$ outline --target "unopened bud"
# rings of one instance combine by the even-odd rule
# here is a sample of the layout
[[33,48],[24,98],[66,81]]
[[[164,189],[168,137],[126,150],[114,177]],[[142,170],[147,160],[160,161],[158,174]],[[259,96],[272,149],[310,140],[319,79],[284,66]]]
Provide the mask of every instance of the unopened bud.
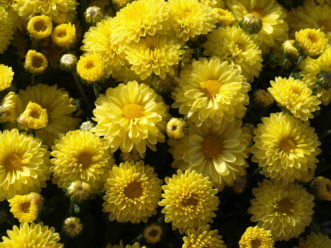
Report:
[[96,6],[90,6],[92,7],[88,7],[85,12],[85,19],[86,23],[94,24],[98,22],[103,19],[104,15],[102,9],[100,7]]
[[246,15],[245,15],[241,21],[239,23],[240,27],[246,32],[250,34],[254,34],[259,32],[261,30],[262,26],[262,22],[259,16],[250,13]]
[[77,57],[74,55],[69,53],[62,55],[62,56],[60,60],[60,67],[62,70],[69,71],[76,68],[77,61]]
[[75,237],[82,233],[83,227],[83,226],[79,218],[75,217],[69,217],[64,220],[63,229],[66,234],[70,237]]
[[282,44],[281,49],[282,51],[285,56],[291,57],[295,58],[299,56],[299,52],[297,48],[296,48],[294,44],[295,44],[295,41],[293,40],[287,40]]

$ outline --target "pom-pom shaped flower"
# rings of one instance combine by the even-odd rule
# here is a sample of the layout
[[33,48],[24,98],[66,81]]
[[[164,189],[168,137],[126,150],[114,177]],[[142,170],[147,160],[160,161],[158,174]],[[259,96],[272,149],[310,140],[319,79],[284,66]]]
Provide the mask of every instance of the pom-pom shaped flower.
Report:
[[40,192],[42,187],[46,187],[46,180],[50,177],[49,166],[49,155],[46,148],[39,139],[25,134],[24,133],[20,134],[16,128],[9,131],[7,130],[0,132],[0,176],[1,180],[0,191],[0,201],[14,197],[16,195],[26,194],[30,192]]
[[309,55],[310,56],[318,56],[322,54],[326,48],[328,43],[328,41],[325,34],[318,29],[312,29],[308,28],[299,31],[295,33],[295,38],[299,46],[303,51],[305,53]]
[[327,248],[331,247],[331,240],[328,235],[327,235],[320,233],[310,233],[305,239],[301,238],[299,240],[299,245],[294,247],[295,248]]
[[35,38],[36,39],[43,39],[51,35],[53,27],[52,21],[50,17],[43,15],[39,16],[35,16],[30,19],[27,26],[27,29],[31,37]]
[[309,122],[302,122],[289,114],[283,113],[274,113],[267,117],[262,118],[262,124],[259,124],[254,131],[255,137],[253,138],[255,143],[251,150],[253,154],[252,160],[258,163],[260,167],[262,167],[265,174],[268,177],[288,183],[300,178],[311,169],[315,169],[316,165],[318,161],[316,157],[321,151],[319,148],[320,144],[318,137],[313,128],[309,126]]
[[275,81],[270,82],[271,86],[268,90],[280,106],[285,108],[292,113],[295,117],[300,119],[306,121],[310,118],[314,117],[312,113],[320,109],[319,105],[321,103],[318,98],[314,95],[312,91],[307,84],[300,80],[297,80],[292,77],[288,79],[277,77],[276,76]]
[[282,240],[288,240],[295,237],[298,237],[310,223],[312,218],[314,203],[313,204],[314,197],[307,192],[302,186],[292,183],[288,184],[284,184],[280,182],[264,180],[263,182],[258,184],[258,188],[253,189],[253,193],[255,198],[251,200],[251,206],[247,211],[252,214],[251,221],[258,222],[257,226],[271,231],[275,241]]
[[238,69],[235,69],[225,61],[223,63],[217,56],[210,59],[203,58],[197,61],[193,61],[192,66],[185,69],[181,72],[181,76],[177,79],[178,84],[173,93],[173,97],[175,101],[172,106],[179,109],[179,112],[186,115],[190,120],[200,126],[204,121],[212,121],[220,124],[223,119],[233,121],[236,117],[240,118],[244,116],[246,109],[244,105],[247,105],[249,101],[247,93],[250,89],[250,85],[246,81]]
[[34,50],[29,50],[26,55],[25,59],[24,68],[29,72],[33,74],[40,74],[44,72],[48,65],[48,61],[44,54],[37,52]]
[[248,165],[245,159],[248,157],[248,148],[251,138],[246,129],[241,128],[241,121],[227,122],[223,121],[222,124],[210,126],[206,124],[198,128],[193,126],[190,127],[189,134],[181,140],[177,141],[173,140],[168,141],[171,147],[170,151],[173,155],[174,159],[173,166],[182,170],[191,169],[195,170],[200,173],[209,178],[218,188],[222,189],[224,185],[232,186],[235,180],[247,173],[245,169]]
[[79,218],[75,217],[69,217],[65,219],[63,225],[63,230],[65,233],[67,235],[72,238],[77,236],[82,233],[83,229],[83,226]]
[[19,227],[15,225],[12,230],[8,230],[7,233],[8,237],[3,235],[2,240],[4,240],[0,243],[0,247],[6,248],[9,247],[35,247],[39,245],[45,248],[62,248],[65,246],[61,243],[59,243],[60,237],[58,233],[56,233],[53,227],[49,228],[48,226],[42,224],[38,224],[32,223],[33,224],[23,223]]
[[168,121],[167,126],[167,128],[166,129],[168,137],[175,139],[180,139],[184,137],[185,135],[187,124],[182,118],[172,118]]
[[7,89],[10,87],[13,80],[14,73],[11,67],[1,64],[0,65],[0,91]]
[[15,122],[17,118],[17,115],[20,111],[21,113],[22,104],[17,94],[16,94],[12,91],[9,92],[9,93],[4,96],[0,104],[0,122]]
[[165,215],[165,222],[172,222],[172,228],[177,229],[178,228],[181,233],[186,232],[190,229],[199,227],[206,224],[210,223],[216,215],[214,211],[216,211],[220,201],[216,195],[218,190],[214,189],[211,182],[201,174],[195,171],[187,170],[183,173],[180,170],[170,178],[168,177],[165,178],[166,185],[162,186],[164,192],[162,195],[163,199],[158,204],[163,207],[162,211]]
[[76,30],[75,25],[74,25],[70,23],[64,23],[66,24],[61,24],[55,27],[52,34],[52,41],[58,46],[64,48],[69,48],[76,40]]
[[148,218],[156,213],[157,204],[161,197],[161,180],[157,178],[157,174],[154,172],[154,168],[145,164],[141,161],[136,163],[132,162],[126,162],[122,163],[118,166],[114,166],[112,170],[110,171],[109,176],[105,185],[105,192],[103,208],[104,212],[109,212],[109,220],[116,220],[119,222],[125,222],[138,223],[142,221],[147,222]]
[[73,182],[77,180],[85,182],[89,184],[94,192],[95,191],[102,187],[106,180],[108,172],[114,162],[105,141],[101,139],[96,135],[90,132],[83,130],[77,130],[73,131],[70,131],[63,136],[59,140],[55,140],[55,144],[52,148],[51,154],[54,158],[50,160],[53,165],[50,170],[53,172],[53,182],[57,184],[61,188],[66,188]]
[[80,77],[84,80],[89,83],[93,83],[98,81],[102,79],[104,76],[105,72],[104,67],[104,63],[102,59],[102,58],[95,54],[85,56],[81,57],[80,58],[77,64],[77,72]]
[[241,28],[234,26],[233,27],[219,28],[215,30],[211,33],[208,36],[207,42],[202,45],[205,47],[204,54],[209,56],[212,55],[220,57],[221,60],[226,60],[232,65],[239,68],[244,76],[246,77],[249,82],[252,82],[254,78],[258,76],[262,68],[262,56],[261,51],[252,39]]
[[40,105],[32,102],[29,102],[25,109],[20,115],[17,119],[18,126],[22,129],[39,129],[44,128],[47,126],[48,120],[47,110],[42,108]]
[[162,132],[165,130],[168,117],[167,108],[161,97],[154,92],[151,88],[144,84],[139,84],[135,81],[131,81],[125,85],[121,84],[114,88],[110,88],[106,91],[106,95],[101,95],[96,102],[96,107],[93,112],[95,117],[94,119],[97,123],[94,129],[95,133],[100,136],[104,136],[108,141],[113,152],[119,148],[124,152],[130,152],[135,148],[140,154],[144,154],[147,146],[153,150],[157,150],[155,146],[157,142],[163,142],[165,138]]
[[1,22],[0,29],[0,54],[2,54],[7,48],[9,44],[11,39],[13,38],[14,30],[15,30],[14,25],[14,19],[13,12],[7,12],[6,9],[1,6],[0,7],[0,24]]
[[248,227],[245,231],[241,238],[239,242],[239,247],[242,248],[274,248],[274,241],[270,230],[266,230],[262,228],[256,227]]

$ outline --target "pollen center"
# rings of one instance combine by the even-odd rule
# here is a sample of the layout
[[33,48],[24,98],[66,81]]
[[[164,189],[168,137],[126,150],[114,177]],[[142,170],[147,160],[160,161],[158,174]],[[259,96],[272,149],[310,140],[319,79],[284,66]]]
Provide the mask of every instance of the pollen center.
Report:
[[44,20],[37,20],[34,24],[33,26],[36,31],[38,32],[42,32],[46,30],[47,28],[47,26]]
[[123,109],[123,116],[128,119],[140,118],[143,114],[143,110],[142,106],[138,105],[139,104],[129,103],[131,104],[126,104]]
[[87,61],[85,65],[85,68],[88,70],[92,69],[95,65],[94,65],[93,61]]
[[290,199],[286,198],[283,199],[278,202],[276,207],[278,212],[283,213],[287,215],[291,214],[293,210],[294,205],[292,201]]
[[255,239],[251,241],[251,248],[260,248],[262,243],[260,240],[256,239]]
[[143,191],[142,186],[140,182],[132,181],[134,182],[129,183],[124,189],[124,193],[128,198],[132,199],[137,198],[141,196]]
[[62,38],[66,36],[67,36],[67,34],[66,30],[61,30],[57,33],[57,37]]
[[292,137],[286,137],[280,140],[280,142],[279,147],[280,145],[280,147],[283,151],[288,153],[289,152],[296,148],[297,143],[296,142]]
[[198,203],[198,201],[194,195],[193,195],[188,198],[184,198],[182,201],[182,205],[186,207],[187,206],[196,206]]
[[42,67],[43,63],[43,59],[39,56],[36,55],[32,57],[32,67],[37,68],[38,68]]
[[310,41],[314,43],[318,41],[318,39],[315,33],[309,33],[307,37]]
[[301,89],[298,87],[292,87],[291,89],[292,93],[297,94],[295,95],[300,95],[301,93]]
[[30,207],[31,203],[29,202],[25,202],[21,204],[20,207],[22,212],[27,213],[29,212]]
[[12,153],[4,159],[4,165],[7,171],[21,170],[19,169],[21,169],[23,165],[22,163],[22,159],[20,155],[16,153]]
[[79,153],[77,157],[77,163],[82,164],[83,169],[85,169],[89,167],[92,163],[93,162],[92,159],[93,156],[88,152],[84,151],[80,153]]
[[211,135],[207,135],[209,136],[205,136],[203,141],[202,144],[202,151],[206,158],[208,159],[212,159],[220,155],[222,151],[222,143],[220,137]]
[[219,91],[221,87],[221,83],[217,80],[207,80],[203,82],[202,82],[201,86],[203,91],[207,96],[212,97],[219,92]]

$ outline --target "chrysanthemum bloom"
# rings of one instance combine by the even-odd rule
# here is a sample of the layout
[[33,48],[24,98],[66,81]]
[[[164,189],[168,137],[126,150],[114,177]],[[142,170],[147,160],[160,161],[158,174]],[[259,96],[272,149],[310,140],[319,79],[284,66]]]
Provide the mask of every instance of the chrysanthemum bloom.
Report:
[[261,51],[252,39],[241,28],[234,26],[232,27],[218,28],[208,35],[207,42],[202,45],[205,49],[204,54],[210,56],[218,56],[221,60],[225,60],[235,67],[239,67],[242,73],[247,79],[250,83],[255,79],[253,78],[258,76],[262,68],[262,55]]
[[161,181],[154,172],[154,168],[143,163],[145,162],[141,161],[136,163],[132,162],[126,162],[122,163],[118,166],[114,166],[109,173],[109,176],[105,185],[105,191],[103,209],[105,212],[109,212],[109,220],[115,220],[119,222],[125,222],[138,223],[142,221],[147,222],[148,218],[156,213],[157,204],[161,197]]
[[167,2],[163,0],[138,0],[130,3],[116,13],[116,17],[113,18],[114,24],[112,27],[111,43],[123,43],[138,42],[142,37],[155,35],[159,31],[167,29],[168,24],[169,12],[170,11]]
[[75,43],[76,39],[76,29],[74,24],[68,23],[64,23],[66,24],[61,24],[55,27],[52,33],[52,41],[58,46],[64,48],[68,48],[73,44]]
[[204,35],[211,31],[215,26],[217,22],[217,16],[213,9],[207,5],[201,3],[197,0],[169,0],[168,2],[171,10],[170,13],[170,18],[169,22],[176,36],[183,41],[187,41],[188,39],[193,38],[199,35]]
[[318,177],[316,177],[313,182],[314,192],[316,197],[321,200],[331,201],[331,180],[327,178],[320,176]]
[[239,243],[240,248],[274,248],[274,241],[270,230],[266,230],[262,228],[256,227],[248,227],[245,231],[240,240]]
[[88,183],[91,187],[92,192],[101,188],[104,184],[107,178],[107,173],[113,164],[114,162],[108,146],[106,142],[91,132],[80,130],[66,132],[66,135],[60,137],[60,139],[56,140],[54,146],[53,145],[51,154],[54,158],[50,160],[53,165],[51,168],[53,175],[53,182],[61,188],[66,188],[71,183],[78,180]]
[[74,0],[51,0],[47,1],[41,0],[28,1],[24,0],[15,0],[13,4],[11,5],[13,9],[17,12],[17,14],[25,20],[27,20],[32,17],[39,14],[48,16],[56,23],[62,23],[70,21],[76,16],[76,6],[79,4]]
[[47,110],[42,108],[40,105],[32,102],[29,102],[25,109],[20,115],[17,119],[18,126],[22,129],[41,129],[46,127],[48,122],[48,119]]
[[222,26],[228,26],[235,22],[236,20],[232,13],[232,12],[229,11],[225,9],[221,8],[215,8],[214,11],[216,14],[217,23],[221,25]]
[[313,128],[309,126],[309,122],[302,122],[291,115],[286,113],[273,113],[268,117],[262,118],[262,124],[259,124],[254,131],[255,136],[253,139],[255,143],[251,150],[253,154],[252,160],[261,166],[266,176],[276,180],[280,180],[285,183],[292,182],[299,178],[310,169],[314,169],[318,161],[316,157],[321,151],[319,148],[320,144],[318,137]]
[[72,238],[78,236],[83,230],[83,226],[79,218],[75,217],[69,217],[65,219],[63,225],[63,230],[67,236],[72,237]]
[[30,192],[40,192],[41,188],[46,186],[46,180],[50,177],[49,166],[49,155],[46,148],[42,143],[40,139],[29,136],[23,133],[20,134],[16,128],[9,131],[7,130],[0,132],[0,177],[2,178],[2,182],[0,186],[0,201],[14,197],[15,195],[26,194]]
[[87,8],[84,14],[86,23],[94,24],[102,20],[104,16],[104,14],[102,10],[99,6],[91,6]]
[[163,142],[165,138],[162,132],[165,131],[167,120],[169,115],[167,112],[168,109],[162,98],[154,92],[151,88],[144,84],[139,84],[135,81],[131,81],[125,85],[121,84],[114,88],[110,88],[106,91],[106,95],[101,95],[96,102],[96,107],[93,112],[95,117],[92,119],[98,123],[94,129],[95,133],[100,136],[104,136],[107,140],[113,152],[119,148],[124,152],[129,152],[135,148],[140,154],[144,154],[147,146],[152,150],[156,150],[155,146],[157,142]]
[[105,72],[104,63],[101,57],[95,54],[91,54],[91,55],[84,56],[80,57],[80,58],[77,64],[77,72],[80,77],[85,81],[89,83],[93,83],[98,81],[102,79],[104,76]]
[[77,180],[70,183],[66,190],[66,194],[70,197],[71,200],[79,203],[83,202],[83,201],[88,199],[91,195],[92,194],[91,185],[82,181]]
[[295,39],[299,46],[303,51],[305,53],[309,56],[318,56],[322,54],[326,48],[328,43],[328,41],[325,34],[318,29],[305,28],[295,33]]
[[161,226],[156,224],[151,224],[146,227],[143,232],[143,235],[146,241],[147,242],[151,244],[155,244],[159,242],[161,239],[163,231]]
[[59,243],[60,237],[58,233],[56,233],[53,227],[49,228],[47,225],[39,224],[31,223],[33,224],[23,223],[18,227],[15,225],[12,230],[8,230],[7,233],[8,237],[3,235],[2,240],[3,240],[0,244],[0,248],[19,247],[34,247],[41,246],[45,248],[62,248],[65,246],[61,243]]
[[296,46],[295,45],[295,41],[293,40],[288,40],[284,41],[281,47],[281,49],[284,55],[288,57],[295,58],[297,58],[299,56],[299,52]]
[[177,79],[178,84],[173,93],[173,97],[175,101],[172,106],[179,109],[179,113],[186,115],[189,120],[199,125],[206,121],[212,121],[217,123],[221,123],[223,119],[233,121],[236,117],[240,118],[244,116],[246,110],[245,106],[249,101],[247,93],[251,86],[246,82],[245,77],[241,75],[239,70],[234,68],[225,61],[222,62],[219,58],[214,57],[210,59],[202,58],[197,61],[193,61],[192,66],[185,69],[181,72],[181,76]]
[[159,76],[160,78],[165,79],[167,73],[174,74],[173,66],[177,64],[181,58],[181,55],[185,52],[180,49],[181,45],[177,40],[170,36],[161,36],[157,35],[155,36],[149,36],[140,40],[139,43],[132,43],[128,44],[125,50],[127,62],[131,65],[131,70],[138,74],[142,80],[144,80],[153,73]]
[[183,242],[182,248],[202,248],[206,247],[221,248],[225,248],[227,247],[224,243],[222,239],[221,235],[218,235],[218,230],[210,230],[210,226],[208,225],[203,225],[205,226],[200,226],[196,229],[191,229],[187,231],[187,236],[183,237]]
[[222,189],[224,185],[231,186],[238,177],[246,174],[247,161],[245,160],[248,156],[248,145],[249,147],[251,137],[246,130],[241,127],[242,122],[237,120],[232,122],[222,122],[222,124],[209,126],[208,123],[198,128],[193,126],[190,127],[189,134],[181,140],[177,141],[173,140],[168,141],[171,147],[170,151],[174,158],[173,166],[182,170],[191,169],[195,170],[200,173],[209,178],[218,188]]
[[263,52],[267,52],[269,48],[277,46],[280,43],[287,39],[288,24],[284,20],[286,16],[285,10],[278,4],[276,0],[261,0],[257,1],[253,0],[227,0],[227,5],[230,9],[238,21],[241,21],[247,14],[252,14],[260,20],[262,24],[261,30],[257,33],[252,36],[258,41]]
[[304,231],[305,227],[309,225],[312,219],[314,203],[314,197],[307,192],[302,186],[293,183],[285,184],[280,182],[264,180],[263,182],[258,183],[258,188],[253,189],[253,193],[255,198],[251,200],[251,206],[247,211],[252,214],[251,221],[258,222],[257,226],[271,231],[275,241],[284,240],[288,240],[292,238],[297,237]]
[[7,89],[10,87],[13,80],[14,73],[11,67],[1,64],[0,65],[0,91]]
[[51,35],[53,27],[52,21],[50,17],[43,15],[39,16],[35,16],[30,19],[28,23],[27,28],[28,31],[30,36],[36,39],[43,39]]
[[108,18],[99,22],[98,22],[96,26],[92,26],[84,35],[83,44],[81,48],[82,51],[88,54],[95,54],[101,57],[104,62],[105,66],[105,77],[108,78],[113,71],[117,70],[127,63],[125,59],[125,54],[124,54],[122,46],[119,44],[111,41],[110,37],[112,37],[113,33],[114,23],[113,18]]
[[314,94],[307,84],[300,80],[294,79],[292,76],[288,79],[279,77],[275,77],[275,81],[271,81],[270,83],[272,87],[269,87],[268,90],[273,97],[280,106],[285,108],[292,113],[295,117],[300,119],[306,121],[311,118],[314,118],[313,112],[314,112],[320,109],[319,104],[320,106],[321,102]]
[[182,118],[172,118],[168,121],[166,130],[169,138],[180,139],[184,137],[186,129],[185,131],[187,124]]
[[16,94],[12,91],[9,92],[9,93],[4,96],[0,104],[0,122],[16,122],[17,116],[17,114],[21,112],[22,106],[21,100],[19,98],[17,94]]
[[14,217],[18,219],[20,223],[27,222],[34,222],[38,216],[38,215],[43,203],[43,198],[40,194],[32,192],[32,193],[25,195],[16,195],[12,198],[8,200],[10,208],[10,212],[14,215]]
[[259,89],[254,92],[253,99],[254,104],[260,107],[267,107],[272,104],[274,103],[274,99],[272,95],[268,92],[267,91],[262,89]]
[[225,8],[225,5],[224,0],[200,0],[198,1],[204,4],[213,8]]
[[12,40],[15,28],[14,27],[14,19],[13,12],[7,12],[6,9],[1,6],[0,7],[0,24],[1,22],[0,29],[0,54],[2,54],[7,48],[11,40]]
[[47,67],[48,63],[47,58],[41,53],[37,52],[34,50],[29,50],[26,55],[25,59],[24,68],[29,72],[33,74],[40,74],[44,72]]
[[179,170],[171,178],[167,177],[165,179],[166,185],[161,186],[164,191],[162,195],[163,199],[158,204],[163,207],[162,212],[165,216],[165,222],[171,222],[173,230],[178,228],[181,233],[186,232],[190,229],[194,229],[211,222],[212,218],[216,216],[215,212],[217,209],[220,201],[216,195],[218,190],[213,188],[212,183],[207,178],[193,170],[187,170],[183,172]]
[[327,248],[331,247],[331,240],[328,235],[327,235],[320,233],[311,233],[304,239],[305,238],[300,238],[299,241],[299,245],[294,247],[295,248]]

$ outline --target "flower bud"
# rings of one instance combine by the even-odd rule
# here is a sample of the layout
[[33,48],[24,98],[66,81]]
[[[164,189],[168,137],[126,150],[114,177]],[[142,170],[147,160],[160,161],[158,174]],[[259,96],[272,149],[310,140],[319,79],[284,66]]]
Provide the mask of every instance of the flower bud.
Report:
[[67,194],[73,202],[74,201],[80,203],[83,201],[88,199],[91,195],[91,187],[89,184],[82,181],[74,181],[68,186],[67,190]]
[[245,15],[241,21],[239,23],[240,27],[246,32],[250,34],[254,34],[259,32],[261,30],[262,26],[262,22],[260,18],[258,16],[251,13],[250,13],[246,15]]
[[281,49],[282,51],[285,56],[291,57],[295,58],[299,56],[299,52],[297,48],[296,48],[294,44],[296,42],[293,40],[287,40],[282,44]]
[[143,235],[146,241],[151,244],[155,244],[159,242],[161,239],[163,231],[162,232],[162,227],[160,225],[152,224],[150,225],[148,225],[144,230]]
[[74,237],[78,236],[82,232],[83,228],[83,226],[79,218],[75,217],[69,217],[65,219],[63,225],[63,230],[68,236],[73,238]]
[[186,130],[187,123],[181,118],[172,118],[168,121],[166,129],[167,133],[167,134],[169,138],[180,139],[184,137]]
[[321,200],[331,201],[331,180],[327,178],[320,176],[318,177],[316,177],[313,182],[313,186],[315,193],[316,197]]
[[69,71],[76,68],[77,62],[77,57],[73,54],[68,53],[68,54],[63,54],[60,60],[60,67],[62,70]]
[[91,121],[87,121],[83,122],[80,126],[80,130],[92,131],[90,130],[96,125]]
[[254,104],[260,107],[267,107],[273,103],[274,101],[274,99],[270,93],[265,90],[261,89],[257,89],[259,90],[256,90],[253,96],[253,100]]
[[85,19],[86,23],[94,24],[98,22],[103,19],[104,15],[102,9],[100,7],[96,6],[90,6],[92,7],[88,7],[85,12]]

